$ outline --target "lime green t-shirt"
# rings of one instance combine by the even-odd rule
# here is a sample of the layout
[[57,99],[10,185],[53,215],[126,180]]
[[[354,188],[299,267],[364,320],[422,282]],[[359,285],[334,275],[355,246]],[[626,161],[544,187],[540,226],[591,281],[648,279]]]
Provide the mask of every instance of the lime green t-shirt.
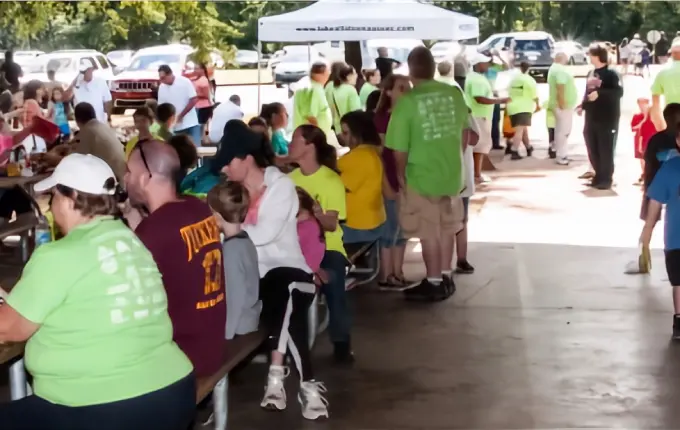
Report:
[[564,96],[566,105],[566,109],[570,110],[575,108],[578,102],[578,95],[574,77],[570,71],[562,64],[554,63],[550,68],[548,72],[547,80],[549,88],[549,95],[548,106],[553,109],[558,107],[557,98],[557,85],[564,85]]
[[296,128],[301,125],[309,123],[308,117],[315,117],[319,128],[325,132],[327,136],[333,133],[332,128],[332,116],[330,108],[327,101],[323,86],[316,82],[312,82],[309,88],[302,88],[296,91],[294,97],[294,127]]
[[361,89],[359,93],[359,99],[360,97],[361,104],[364,110],[366,109],[367,100],[370,94],[378,90],[378,88],[371,84],[367,82],[361,87]]
[[463,93],[458,87],[431,80],[416,85],[412,90],[401,97],[392,111],[385,140],[386,146],[396,151],[409,153],[406,169],[406,183],[422,196],[458,196],[463,187],[462,133],[468,123],[469,111]]
[[533,113],[536,106],[537,90],[535,80],[527,74],[523,73],[519,73],[510,82],[508,94],[511,100],[506,106],[506,110],[509,115],[514,115],[520,113]]
[[[338,212],[338,219],[341,221],[346,219],[346,196],[345,187],[339,174],[325,166],[321,166],[316,172],[310,175],[304,175],[299,168],[292,171],[289,176],[295,184],[303,189],[313,197],[319,204],[324,211],[334,211]],[[326,250],[339,252],[346,256],[343,241],[343,234],[342,229],[339,224],[334,232],[325,232],[326,246]]]
[[363,109],[362,108],[362,104],[355,87],[348,84],[343,84],[335,88],[332,84],[327,87],[326,92],[330,108],[333,115],[333,121],[336,133],[340,133],[341,129],[341,118],[347,113]]
[[73,230],[60,240],[41,246],[32,256],[7,301],[17,312],[40,327],[28,341],[25,354],[26,368],[34,376],[34,393],[52,403],[73,407],[102,404],[132,398],[161,389],[188,375],[192,370],[191,362],[172,340],[173,328],[167,309],[167,299],[160,274],[152,256],[132,231],[121,222],[110,217],[100,217]]
[[652,85],[651,89],[652,95],[662,95],[665,100],[665,104],[680,103],[680,61],[674,61],[671,66],[663,69],[658,73]]
[[473,118],[484,118],[492,120],[494,105],[487,105],[478,103],[475,99],[477,97],[493,98],[493,91],[489,80],[483,75],[477,72],[472,71],[466,76],[464,92],[467,98]]

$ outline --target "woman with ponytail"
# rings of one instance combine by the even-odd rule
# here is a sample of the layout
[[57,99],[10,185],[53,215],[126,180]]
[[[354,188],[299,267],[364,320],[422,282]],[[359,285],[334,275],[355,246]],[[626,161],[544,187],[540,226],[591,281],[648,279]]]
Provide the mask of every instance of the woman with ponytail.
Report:
[[364,110],[368,111],[367,106],[367,102],[369,95],[375,91],[379,91],[377,86],[380,84],[381,78],[380,71],[377,69],[369,69],[363,71],[365,82],[361,88],[359,95],[360,100],[364,109]]
[[353,67],[344,63],[332,80],[332,84],[329,90],[327,87],[326,95],[333,117],[333,124],[336,135],[340,133],[340,120],[345,114],[362,109],[362,104],[356,89],[357,73]]
[[288,112],[283,104],[277,102],[263,105],[260,117],[264,119],[270,131],[271,143],[274,151],[277,156],[284,156],[288,154],[288,147],[289,143],[286,139],[284,133],[288,123]]
[[321,291],[326,297],[330,315],[329,333],[334,346],[334,356],[337,361],[344,362],[352,361],[349,308],[345,288],[345,271],[347,260],[343,242],[343,232],[340,223],[346,218],[345,189],[337,167],[337,155],[334,147],[328,144],[325,134],[317,127],[310,125],[302,125],[295,130],[289,149],[290,159],[300,166],[289,174],[297,186],[303,189],[317,201],[314,214],[321,224],[325,232],[326,249],[321,265],[328,282],[321,286]]

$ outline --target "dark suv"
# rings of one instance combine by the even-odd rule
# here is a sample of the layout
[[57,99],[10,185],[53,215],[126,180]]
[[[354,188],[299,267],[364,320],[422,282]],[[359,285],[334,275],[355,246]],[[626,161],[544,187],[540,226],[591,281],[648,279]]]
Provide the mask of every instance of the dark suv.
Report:
[[514,65],[517,66],[523,62],[529,63],[531,67],[529,73],[535,77],[539,76],[547,81],[548,70],[553,63],[554,53],[554,41],[552,37],[548,35],[544,36],[524,36],[519,34],[511,39],[509,49]]

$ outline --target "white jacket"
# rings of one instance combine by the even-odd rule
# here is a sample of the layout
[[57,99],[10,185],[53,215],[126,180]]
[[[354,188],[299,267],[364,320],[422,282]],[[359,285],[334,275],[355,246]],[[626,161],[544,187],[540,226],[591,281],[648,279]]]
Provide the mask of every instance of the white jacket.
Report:
[[257,215],[257,221],[255,225],[243,225],[243,228],[248,234],[257,249],[260,277],[264,276],[269,270],[279,267],[298,268],[312,274],[312,272],[306,262],[301,250],[297,230],[297,217],[299,202],[294,182],[277,168],[272,166],[265,169],[264,178],[266,189],[261,198]]

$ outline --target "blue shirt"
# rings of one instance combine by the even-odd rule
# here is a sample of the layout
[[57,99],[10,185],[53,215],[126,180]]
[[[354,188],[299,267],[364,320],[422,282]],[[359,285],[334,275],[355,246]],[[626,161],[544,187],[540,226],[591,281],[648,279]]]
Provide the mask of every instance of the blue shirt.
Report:
[[63,102],[55,102],[54,105],[54,113],[55,123],[60,126],[66,124],[68,124],[68,119],[65,111],[65,107]]
[[680,249],[680,155],[675,149],[658,154],[663,163],[647,190],[647,197],[660,203],[666,205],[665,222],[665,230],[664,237],[666,250],[671,250]]
[[281,156],[288,154],[288,143],[283,135],[283,131],[279,129],[280,130],[273,131],[272,136],[272,144],[275,154]]

